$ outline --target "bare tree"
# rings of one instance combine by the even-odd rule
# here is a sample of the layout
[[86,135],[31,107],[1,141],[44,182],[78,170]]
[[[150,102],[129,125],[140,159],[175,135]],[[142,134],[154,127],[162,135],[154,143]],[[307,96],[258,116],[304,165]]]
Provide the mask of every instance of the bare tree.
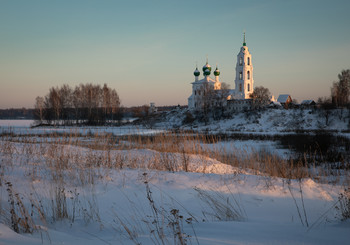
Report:
[[78,124],[79,124],[79,120],[82,120],[83,110],[83,102],[82,91],[81,87],[82,85],[78,86],[76,86],[73,92],[72,104],[74,108],[74,113],[75,123]]
[[249,96],[253,99],[253,108],[255,108],[255,109],[264,107],[270,103],[270,100],[271,94],[268,88],[262,87],[264,86],[260,86],[255,88],[253,93]]
[[38,124],[42,124],[44,117],[44,111],[45,107],[44,98],[39,96],[36,97],[35,108],[35,116],[38,121]]
[[102,102],[103,114],[104,118],[107,118],[107,115],[110,114],[111,110],[111,90],[112,89],[108,88],[107,84],[104,84],[103,88],[102,89]]
[[71,114],[71,110],[73,106],[72,100],[73,94],[73,90],[68,86],[70,85],[64,84],[58,91],[60,101],[61,111],[61,119],[65,121],[65,123],[68,122],[68,124],[71,124],[72,115]]
[[112,122],[115,119],[119,120],[120,118],[121,117],[117,115],[119,114],[120,101],[119,97],[116,91],[114,89],[110,91],[110,104],[111,112],[110,110],[111,118]]
[[[334,108],[334,104],[332,104],[331,98],[324,97],[322,98],[318,98],[318,102],[317,102],[319,106],[320,111],[319,109],[320,116],[323,116],[325,120],[324,125],[329,126],[330,122],[331,122],[330,118],[332,109]],[[319,127],[323,127],[322,123],[321,125],[320,123]]]
[[348,69],[346,70],[342,70],[342,71],[338,76],[339,81],[338,82],[334,82],[333,85],[331,89],[332,103],[336,105],[338,107],[342,107],[348,105],[349,101],[350,91],[350,70]]
[[219,119],[223,116],[226,104],[227,104],[227,98],[230,94],[229,85],[225,83],[221,83],[221,88],[215,90],[214,87],[209,84],[207,84],[202,92],[203,92],[203,113],[204,119],[205,121],[209,119],[209,117],[211,117],[215,119]]
[[60,123],[59,122],[61,114],[61,102],[58,91],[60,89],[54,87],[50,89],[48,96],[48,102],[47,104],[49,108],[51,108],[54,114],[55,123],[56,125]]
[[116,90],[109,88],[105,83],[102,89],[100,85],[86,84],[81,84],[73,89],[68,85],[64,85],[59,88],[52,87],[49,92],[45,97],[45,99],[37,97],[36,108],[43,108],[42,114],[39,113],[47,122],[49,125],[53,120],[57,126],[60,122],[66,124],[71,124],[74,120],[76,124],[83,123],[94,125],[101,125],[105,123],[107,119],[113,119],[113,117],[120,118],[119,112],[120,100]]

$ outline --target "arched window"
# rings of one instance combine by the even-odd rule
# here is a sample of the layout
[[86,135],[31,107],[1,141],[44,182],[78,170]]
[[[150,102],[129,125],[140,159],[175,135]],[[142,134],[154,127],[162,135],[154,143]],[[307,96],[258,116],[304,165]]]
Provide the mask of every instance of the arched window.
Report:
[[242,80],[243,76],[242,72],[240,72],[239,75],[239,80]]
[[247,71],[247,78],[249,81],[250,77],[250,71]]
[[239,84],[239,91],[242,92],[242,84]]
[[250,57],[248,57],[247,61],[247,65],[250,65]]
[[243,58],[241,56],[239,59],[239,65],[243,65]]
[[250,84],[248,82],[248,88],[247,86],[248,89],[248,93],[250,90]]
[[197,92],[195,89],[195,94],[196,96]]

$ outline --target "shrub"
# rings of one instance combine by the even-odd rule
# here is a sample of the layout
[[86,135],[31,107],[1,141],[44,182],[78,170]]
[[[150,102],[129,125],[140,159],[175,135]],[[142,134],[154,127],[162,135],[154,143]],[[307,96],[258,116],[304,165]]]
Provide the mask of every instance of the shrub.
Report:
[[338,212],[338,216],[342,222],[343,221],[350,219],[350,188],[346,188],[345,187],[344,192],[340,193],[338,197],[338,204],[336,207],[339,213]]

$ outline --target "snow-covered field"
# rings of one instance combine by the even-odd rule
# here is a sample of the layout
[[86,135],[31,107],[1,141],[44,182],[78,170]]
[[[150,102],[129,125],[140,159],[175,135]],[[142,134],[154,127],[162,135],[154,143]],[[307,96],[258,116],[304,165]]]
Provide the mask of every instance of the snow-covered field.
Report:
[[[56,133],[78,134],[85,135],[105,134],[108,133],[118,136],[131,135],[151,135],[166,132],[167,127],[160,127],[160,125],[154,129],[147,128],[141,125],[133,126],[128,125],[117,127],[104,126],[94,127],[90,126],[78,127],[45,127],[31,128],[31,126],[35,124],[33,120],[0,120],[0,134],[11,132],[16,134],[35,135],[42,135]],[[227,151],[236,150],[249,153],[253,151],[258,152],[262,150],[266,150],[272,153],[277,154],[282,157],[288,156],[290,152],[289,149],[282,149],[276,142],[269,140],[231,140],[233,141],[220,142],[214,145],[210,144],[205,144],[205,147],[212,148],[219,148]],[[229,133],[229,131],[225,131],[225,133]]]
[[23,127],[28,128],[35,122],[32,120],[0,120],[0,127],[6,127],[6,128],[10,127],[14,128]]
[[[180,160],[183,155],[174,153],[171,162],[175,165],[174,172],[155,170],[151,168],[154,162],[163,163],[155,151],[143,149],[102,151],[74,146],[62,146],[46,144],[11,143],[2,141],[1,150],[2,167],[1,186],[1,213],[0,238],[1,244],[119,244],[181,244],[174,234],[179,234],[188,240],[182,244],[348,244],[350,223],[340,222],[336,209],[338,196],[343,189],[342,184],[319,184],[310,179],[299,181],[253,174],[221,163],[216,160],[195,155],[188,155],[188,172],[182,171]],[[14,205],[18,217],[30,217],[38,227],[31,234],[18,234],[11,230],[10,200],[22,201]],[[11,198],[8,189],[20,199]]]
[[[80,145],[82,138],[64,140],[63,135],[55,139],[35,136],[38,131],[43,132],[44,128],[34,129],[27,128],[29,124],[10,125],[14,133],[29,131],[29,136],[0,138],[0,157],[1,161],[0,176],[0,244],[263,244],[349,244],[350,236],[350,221],[341,221],[339,196],[350,183],[350,171],[337,171],[337,175],[324,178],[313,178],[292,179],[270,176],[263,172],[230,166],[205,155],[176,152],[161,152],[154,149],[138,147],[120,148],[116,144],[110,147],[106,144],[93,144],[88,147]],[[245,140],[241,141],[220,142],[202,145],[212,150],[219,149],[227,152],[234,151],[248,155],[253,151],[264,149],[282,156],[288,153],[277,147],[274,141]],[[141,134],[152,134],[158,132],[150,129],[105,128],[79,129],[80,130],[95,130],[94,133],[108,131],[120,136],[133,132]],[[69,132],[75,128],[51,128],[60,132]],[[20,234],[14,232],[13,223],[18,223]],[[2,123],[1,130],[8,130],[7,125]],[[33,233],[23,233],[26,227]],[[84,141],[94,140],[92,136]]]
[[[158,244],[152,241],[152,230],[156,229],[155,224],[151,224],[155,219],[146,195],[146,189],[144,179],[148,179],[155,204],[164,215],[157,221],[166,235],[166,239],[173,245],[173,235],[169,226],[170,211],[176,208],[183,217],[181,221],[183,228],[182,232],[191,236],[188,240],[188,244],[210,244],[348,244],[350,224],[339,222],[335,217],[334,203],[340,190],[339,186],[317,184],[311,180],[303,180],[302,187],[306,213],[310,227],[303,226],[299,219],[297,209],[285,182],[281,179],[273,179],[273,186],[267,187],[263,177],[244,174],[233,175],[227,174],[212,174],[179,172],[173,173],[158,171],[134,170],[107,171],[108,175],[102,177],[92,186],[80,187],[67,185],[65,191],[68,197],[67,204],[70,211],[75,201],[77,209],[87,206],[91,201],[94,211],[84,211],[96,213],[94,217],[79,210],[75,221],[65,220],[47,223],[41,226],[39,230],[31,234],[18,234],[9,229],[8,225],[0,224],[0,240],[2,244],[134,244],[126,231],[122,226],[122,221],[130,229],[136,242],[142,244]],[[241,220],[227,220],[224,212],[220,220],[214,216],[216,210],[205,203],[194,189],[195,187],[214,196],[219,205],[226,205],[228,201],[241,210],[243,214]],[[40,193],[40,198],[51,198],[50,191],[54,190],[52,184],[37,179],[31,182],[18,178],[14,186],[22,195],[27,196],[34,192]],[[302,207],[298,184],[293,180],[291,187],[300,208]],[[69,199],[69,195],[76,190],[80,198]],[[187,224],[185,220],[192,217],[192,224]]]

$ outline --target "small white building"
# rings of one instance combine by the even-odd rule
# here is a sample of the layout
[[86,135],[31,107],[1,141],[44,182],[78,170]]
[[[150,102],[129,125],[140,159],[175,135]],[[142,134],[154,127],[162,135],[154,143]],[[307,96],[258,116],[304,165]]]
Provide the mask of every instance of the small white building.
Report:
[[149,114],[153,114],[157,112],[157,109],[154,102],[152,102],[151,101],[150,106],[148,110]]

